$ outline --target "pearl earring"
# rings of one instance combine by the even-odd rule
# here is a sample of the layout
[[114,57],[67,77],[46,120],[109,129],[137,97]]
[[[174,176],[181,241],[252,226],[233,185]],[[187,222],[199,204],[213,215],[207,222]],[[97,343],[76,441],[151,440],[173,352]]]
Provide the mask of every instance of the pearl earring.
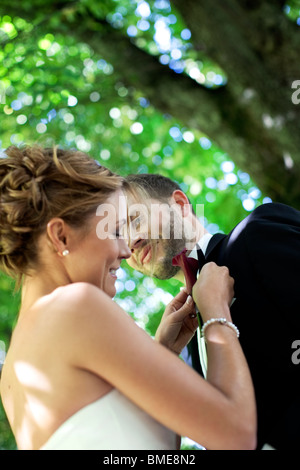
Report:
[[69,254],[69,250],[67,249],[65,249],[62,253],[63,256],[67,256]]

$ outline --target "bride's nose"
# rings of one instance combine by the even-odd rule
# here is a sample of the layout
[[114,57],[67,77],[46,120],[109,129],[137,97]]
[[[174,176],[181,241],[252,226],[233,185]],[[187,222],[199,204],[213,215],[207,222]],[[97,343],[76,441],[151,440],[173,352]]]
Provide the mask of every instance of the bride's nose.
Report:
[[121,244],[120,251],[120,258],[125,259],[129,258],[131,255],[131,250],[129,246],[128,245],[127,241],[125,239],[121,239],[123,240],[120,240]]

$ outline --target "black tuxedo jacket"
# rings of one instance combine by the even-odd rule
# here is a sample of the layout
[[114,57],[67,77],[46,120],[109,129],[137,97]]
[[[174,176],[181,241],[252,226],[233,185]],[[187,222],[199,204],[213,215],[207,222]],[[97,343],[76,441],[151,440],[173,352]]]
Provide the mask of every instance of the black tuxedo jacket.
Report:
[[[265,442],[278,449],[298,449],[300,442],[300,364],[292,358],[296,356],[293,346],[295,340],[300,340],[300,212],[283,204],[272,203],[260,206],[232,230],[229,235],[216,234],[211,239],[206,252],[206,262],[213,261],[220,265],[226,265],[235,281],[235,295],[236,299],[231,308],[232,319],[240,331],[240,341],[252,374],[256,396],[258,413],[258,450]],[[198,348],[195,337],[191,344],[193,365],[200,373],[198,357]]]

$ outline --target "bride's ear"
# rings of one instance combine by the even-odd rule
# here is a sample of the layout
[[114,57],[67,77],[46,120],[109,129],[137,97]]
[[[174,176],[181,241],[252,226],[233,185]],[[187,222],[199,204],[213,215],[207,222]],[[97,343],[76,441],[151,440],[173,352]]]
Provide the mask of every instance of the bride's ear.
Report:
[[68,241],[68,234],[69,228],[63,219],[59,218],[53,218],[48,222],[47,227],[47,237],[55,252],[62,256],[62,253],[67,249]]
[[192,208],[189,200],[185,193],[180,190],[176,190],[172,193],[172,197],[176,204],[180,206],[182,217],[186,217],[187,216],[192,212]]

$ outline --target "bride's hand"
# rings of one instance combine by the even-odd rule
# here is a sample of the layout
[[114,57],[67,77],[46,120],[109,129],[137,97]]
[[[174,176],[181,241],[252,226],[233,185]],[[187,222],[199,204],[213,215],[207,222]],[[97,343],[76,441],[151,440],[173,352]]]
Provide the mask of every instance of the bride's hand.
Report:
[[228,268],[224,266],[219,267],[215,263],[211,262],[204,265],[196,282],[193,287],[192,294],[203,321],[205,322],[213,317],[226,317],[229,321],[231,320],[229,308],[234,294],[234,279],[230,276]]
[[196,315],[194,300],[188,295],[186,290],[182,289],[178,295],[169,303],[162,317],[161,322],[156,332],[155,340],[177,354],[180,354],[182,350],[189,342],[193,336],[198,326],[198,323]]

